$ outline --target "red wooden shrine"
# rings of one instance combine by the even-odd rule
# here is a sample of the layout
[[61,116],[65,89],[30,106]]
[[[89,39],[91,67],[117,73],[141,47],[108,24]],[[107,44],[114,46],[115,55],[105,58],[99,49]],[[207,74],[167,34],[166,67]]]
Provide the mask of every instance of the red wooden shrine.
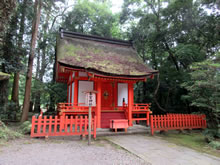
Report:
[[148,78],[152,78],[157,72],[144,64],[133,47],[132,42],[112,39],[70,32],[61,29],[60,34],[57,39],[56,54],[56,81],[58,82],[67,84],[67,99],[66,103],[58,103],[57,109],[59,116],[77,116],[81,115],[84,116],[88,115],[88,106],[85,105],[85,96],[84,91],[93,90],[97,91],[96,98],[96,106],[92,107],[92,113],[93,117],[96,117],[96,122],[97,128],[110,128],[110,120],[128,122],[128,126],[132,126],[133,121],[146,120],[146,124],[149,125],[150,104],[138,104],[134,103],[134,84],[141,81],[147,81]]
[[150,103],[134,103],[134,89],[135,83],[142,81],[147,81],[148,78],[153,78],[158,72],[148,67],[138,56],[132,44],[132,42],[82,34],[61,30],[57,38],[56,53],[56,82],[67,84],[67,97],[65,103],[58,103],[57,107],[58,115],[54,117],[50,116],[42,116],[42,113],[37,119],[33,115],[32,122],[31,137],[52,136],[58,136],[79,135],[84,136],[88,135],[88,114],[89,108],[86,104],[86,91],[96,91],[96,104],[92,108],[92,122],[91,124],[93,137],[96,138],[96,128],[111,128],[116,131],[120,128],[126,129],[132,126],[134,121],[138,122],[142,120],[146,121],[146,125],[150,125],[152,136],[155,131],[164,131],[172,129],[183,129],[206,128],[206,121],[204,115],[186,115],[178,114],[159,116],[150,115]]

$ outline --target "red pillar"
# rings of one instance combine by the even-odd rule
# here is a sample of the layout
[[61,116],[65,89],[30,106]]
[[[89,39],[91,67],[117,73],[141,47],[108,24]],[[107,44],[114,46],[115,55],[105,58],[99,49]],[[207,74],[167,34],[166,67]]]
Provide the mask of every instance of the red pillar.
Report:
[[128,83],[128,114],[129,126],[130,126],[134,125],[132,123],[132,109],[134,101],[133,88],[133,83]]
[[78,72],[75,72],[74,86],[74,105],[77,105],[78,103]]
[[73,86],[72,85],[73,80],[72,73],[73,75],[72,71],[70,75],[71,76],[70,81],[70,98],[69,103],[72,103],[72,95],[73,97],[72,90]]
[[101,85],[102,85],[101,81],[98,81],[97,84],[97,92],[98,90],[97,97],[97,107],[96,105],[97,109],[97,128],[101,128]]
[[67,82],[67,103],[69,103],[69,84]]
[[117,108],[118,106],[118,102],[117,104],[118,98],[118,83],[116,82],[114,82],[114,107]]

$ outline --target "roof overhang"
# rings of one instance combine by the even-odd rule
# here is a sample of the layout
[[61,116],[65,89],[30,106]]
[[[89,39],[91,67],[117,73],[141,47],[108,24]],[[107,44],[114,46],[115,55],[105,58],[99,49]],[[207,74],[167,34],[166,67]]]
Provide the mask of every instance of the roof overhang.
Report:
[[88,75],[88,79],[91,80],[97,81],[98,80],[104,80],[115,81],[126,82],[130,81],[131,82],[146,81],[148,77],[149,78],[152,79],[154,76],[154,74],[151,74],[139,76],[135,76],[117,75],[113,75],[100,72],[84,68],[75,67],[71,66],[63,65],[59,63],[58,62],[56,69],[56,81],[59,82],[63,83],[67,83],[70,75],[74,72],[86,72]]
[[140,58],[134,48],[131,41],[127,41],[114,39],[82,34],[73,32],[69,32],[61,29],[57,40],[56,53],[56,79],[59,83],[61,78],[63,82],[67,74],[69,74],[70,70],[74,71],[79,70],[86,72],[90,74],[96,75],[99,77],[107,77],[117,79],[133,79],[142,81],[146,79],[146,77],[152,77],[153,75],[158,73],[158,71],[152,69],[145,64]]

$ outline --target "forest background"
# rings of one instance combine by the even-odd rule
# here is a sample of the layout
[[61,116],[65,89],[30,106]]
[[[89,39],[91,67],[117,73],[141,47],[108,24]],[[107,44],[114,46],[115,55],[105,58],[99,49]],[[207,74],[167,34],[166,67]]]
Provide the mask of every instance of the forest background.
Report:
[[146,82],[140,82],[135,85],[135,103],[152,103],[151,109],[155,114],[178,113],[202,113],[207,115],[208,127],[214,129],[216,135],[220,136],[220,20],[220,0],[124,0],[123,4],[118,12],[112,12],[112,2],[109,0],[79,0],[71,1],[71,5],[65,0],[3,0],[0,5],[0,120],[10,120],[23,121],[27,120],[28,112],[40,113],[40,108],[47,107],[52,114],[55,110],[55,105],[60,102],[66,102],[67,88],[66,84],[62,84],[54,82],[54,70],[56,38],[60,27],[70,31],[126,40],[132,40],[135,48],[143,61],[154,69],[159,70],[159,74],[153,79]]

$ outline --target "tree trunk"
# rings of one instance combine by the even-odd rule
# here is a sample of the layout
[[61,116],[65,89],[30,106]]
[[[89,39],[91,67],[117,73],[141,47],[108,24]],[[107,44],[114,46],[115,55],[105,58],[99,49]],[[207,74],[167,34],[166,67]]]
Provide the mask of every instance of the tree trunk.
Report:
[[[0,67],[4,73],[9,73],[11,72],[10,65],[13,65],[14,59],[15,58],[13,52],[14,45],[13,42],[14,39],[12,38],[16,37],[17,24],[18,20],[18,11],[16,11],[13,15],[9,23],[10,23],[10,25],[7,30],[7,33],[5,34],[4,41],[2,46],[0,45],[2,53],[1,60],[3,59],[3,61],[2,66]],[[0,78],[0,106],[2,106],[4,111],[6,111],[8,99],[8,85],[9,81],[7,77],[6,79],[4,78]],[[4,62],[4,61],[6,61],[8,62]],[[1,74],[0,76],[1,77]]]
[[[20,22],[20,26],[18,40],[18,44],[19,54],[21,57],[22,53],[23,37],[24,33],[24,27],[26,11],[27,4],[27,0],[24,0],[22,7],[22,12],[20,13],[22,13]],[[14,74],[14,78],[12,92],[12,100],[18,107],[19,105],[19,79],[20,75],[19,71],[15,73]],[[16,58],[19,64],[20,64],[20,58],[19,56],[15,56],[18,58]]]
[[[47,36],[47,31],[49,27],[49,21],[51,10],[51,5],[50,8],[48,10],[46,17],[45,24],[43,26],[43,41],[38,43],[40,43],[40,50],[42,50],[41,63],[41,67],[39,71],[39,81],[43,83],[43,77],[45,73],[48,62],[47,64],[46,59],[46,42],[48,37]],[[40,112],[41,100],[40,102],[41,94],[41,89],[38,89],[40,90],[36,92],[35,102],[34,111],[36,112]],[[40,57],[40,54],[39,55]]]
[[[38,88],[39,85],[38,84],[39,79],[40,63],[40,48],[38,48],[37,59],[36,73],[35,78],[34,85],[35,89]],[[39,111],[40,113],[40,103],[39,99],[40,101],[39,91],[35,91],[37,92],[33,93],[34,107],[34,112],[38,113]],[[40,37],[41,39],[41,34]]]
[[4,112],[5,112],[7,108],[8,98],[8,87],[9,79],[3,79],[5,80],[0,80],[0,110]]
[[22,113],[21,122],[23,122],[27,120],[28,119],[28,115],[30,103],[31,88],[32,78],[33,60],[34,60],[35,48],[37,38],[39,22],[40,22],[41,8],[41,4],[42,6],[41,0],[36,0],[35,3],[35,17],[33,21],[32,28],[32,33],[31,46],[29,59],[28,64],[28,68],[26,78],[25,92],[23,105],[23,109]]
[[17,73],[14,73],[14,78],[12,92],[12,96],[11,100],[17,105],[15,106],[19,106],[19,95],[18,97],[19,93],[19,79],[20,75],[18,71]]
[[159,88],[160,84],[159,73],[157,75],[157,81],[158,83],[156,88],[154,92],[154,100],[157,106],[161,111],[166,112],[167,112],[167,110],[161,107],[158,101],[157,100],[157,95]]
[[[55,111],[55,104],[56,104],[55,100],[55,96],[53,92],[51,93],[50,94],[50,102],[49,109],[50,113],[51,111]],[[55,82],[55,78],[56,74],[55,71],[56,65],[56,61],[55,63],[56,59],[54,62],[53,69],[53,78],[51,83],[54,84]]]

